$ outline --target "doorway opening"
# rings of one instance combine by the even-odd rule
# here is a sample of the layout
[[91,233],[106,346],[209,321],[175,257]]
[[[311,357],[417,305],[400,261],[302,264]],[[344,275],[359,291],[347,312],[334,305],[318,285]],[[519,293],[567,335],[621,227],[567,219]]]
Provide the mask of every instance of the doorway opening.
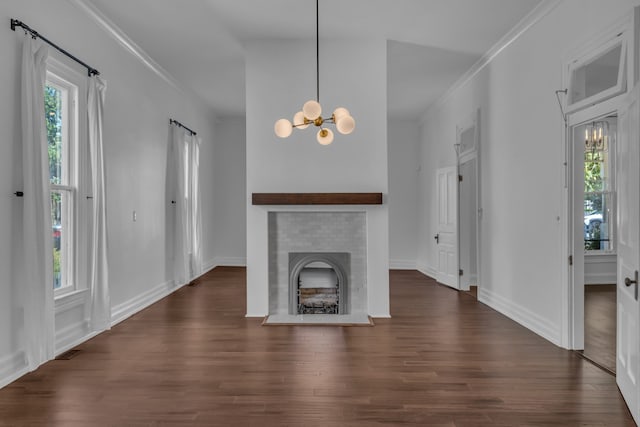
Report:
[[583,332],[582,347],[576,346],[583,356],[608,372],[615,374],[616,360],[616,320],[617,316],[616,301],[617,260],[616,251],[616,142],[618,122],[616,111],[600,115],[595,115],[587,120],[572,125],[570,129],[572,157],[571,218],[573,222],[572,239],[574,268],[573,275],[577,298],[574,302],[577,311],[582,311],[580,318]]
[[458,260],[460,289],[467,291],[473,296],[478,298],[480,278],[480,220],[481,216],[480,197],[480,112],[478,108],[470,118],[457,127],[457,141],[456,145],[458,178],[458,241],[459,255]]
[[459,200],[460,204],[459,215],[459,224],[460,256],[459,260],[460,268],[460,288],[469,291],[473,296],[477,297],[478,276],[478,270],[477,207],[477,157],[474,157],[462,163],[459,167]]

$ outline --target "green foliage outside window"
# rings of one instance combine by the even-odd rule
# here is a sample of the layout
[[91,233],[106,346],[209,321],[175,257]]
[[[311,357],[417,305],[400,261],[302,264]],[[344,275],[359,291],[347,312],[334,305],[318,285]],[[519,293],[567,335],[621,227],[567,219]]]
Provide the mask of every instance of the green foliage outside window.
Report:
[[[50,184],[61,184],[62,125],[62,95],[60,90],[54,87],[46,85],[45,90],[45,117],[47,136],[50,179]],[[53,260],[54,288],[60,287],[61,262],[60,239],[59,230],[58,235],[54,235]],[[51,208],[52,224],[55,231],[55,226],[59,226],[61,222],[61,194],[58,192],[51,192]]]
[[606,154],[601,151],[586,151],[584,165],[584,217],[599,213],[603,216],[601,221],[595,221],[585,224],[585,240],[584,244],[585,250],[598,250],[603,249],[601,240],[602,234],[602,221],[606,221],[606,197],[607,187],[605,166]]

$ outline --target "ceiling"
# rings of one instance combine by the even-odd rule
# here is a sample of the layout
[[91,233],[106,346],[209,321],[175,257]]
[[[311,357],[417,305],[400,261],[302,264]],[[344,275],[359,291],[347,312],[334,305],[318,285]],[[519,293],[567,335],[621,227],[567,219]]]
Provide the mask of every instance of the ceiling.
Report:
[[[197,94],[221,116],[237,116],[245,113],[244,42],[256,39],[313,39],[315,35],[315,2],[311,0],[83,0],[92,5],[111,21],[184,87]],[[388,46],[388,113],[390,117],[417,118],[480,58],[493,45],[539,4],[542,0],[320,0],[320,40],[325,37],[386,39]]]

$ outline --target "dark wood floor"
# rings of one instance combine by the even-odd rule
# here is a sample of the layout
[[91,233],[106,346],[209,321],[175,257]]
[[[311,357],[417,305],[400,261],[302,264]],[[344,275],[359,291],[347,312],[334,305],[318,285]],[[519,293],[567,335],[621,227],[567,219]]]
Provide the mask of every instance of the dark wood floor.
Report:
[[585,286],[585,342],[584,355],[613,372],[615,372],[616,364],[616,284],[611,285],[591,285]]
[[207,274],[197,285],[185,288],[77,348],[81,350],[73,359],[52,361],[0,391],[0,425],[99,426],[199,425],[204,426],[368,426],[380,425],[459,426],[577,425],[626,426],[634,425],[612,377],[574,354],[551,344],[480,303],[469,294],[448,289],[414,271],[391,271],[392,319],[376,319],[376,327],[290,326],[260,327],[261,319],[245,319],[245,270],[240,268],[218,268]]

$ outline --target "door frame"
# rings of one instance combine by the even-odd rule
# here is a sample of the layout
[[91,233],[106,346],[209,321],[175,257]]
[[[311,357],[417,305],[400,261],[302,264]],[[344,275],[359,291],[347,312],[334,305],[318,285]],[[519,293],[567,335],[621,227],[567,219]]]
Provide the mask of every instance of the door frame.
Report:
[[567,168],[566,187],[566,242],[568,265],[568,293],[567,297],[568,313],[568,334],[566,347],[575,350],[584,350],[584,263],[585,257],[584,250],[578,250],[583,244],[583,233],[574,233],[578,220],[582,226],[583,219],[578,217],[574,211],[575,197],[577,197],[574,180],[579,172],[575,169],[584,163],[576,164],[576,150],[578,142],[573,140],[573,129],[576,127],[613,113],[617,114],[626,98],[626,94],[622,94],[567,116],[566,143],[566,164]]
[[[569,87],[569,71],[576,58],[582,57],[591,50],[596,50],[607,40],[624,32],[627,39],[626,60],[626,90],[616,96],[598,101],[591,106],[567,114],[561,112],[565,119],[563,136],[564,174],[563,192],[562,251],[564,259],[560,260],[562,267],[562,281],[564,285],[562,295],[561,340],[561,346],[568,349],[582,349],[584,345],[584,284],[575,287],[572,260],[575,264],[576,256],[581,257],[584,266],[584,253],[573,254],[573,239],[572,232],[575,220],[571,217],[573,198],[571,183],[573,169],[571,128],[577,124],[587,122],[593,118],[603,116],[611,112],[617,112],[624,106],[623,102],[630,90],[634,87],[640,76],[640,66],[636,51],[639,45],[640,29],[640,7],[635,7],[630,14],[623,17],[599,33],[578,49],[574,49],[564,60],[563,67],[563,80],[565,89]],[[582,300],[576,301],[575,295],[582,292]],[[565,95],[565,108],[567,99]]]
[[[476,164],[474,180],[475,180],[475,192],[476,196],[475,207],[475,243],[476,249],[475,253],[476,263],[476,284],[478,291],[478,300],[480,297],[481,281],[481,220],[482,216],[481,199],[481,176],[480,135],[481,129],[480,125],[481,111],[479,107],[473,114],[456,126],[456,142],[455,146],[456,156],[456,164],[458,176],[460,176],[460,170],[462,165],[470,161],[475,160]],[[461,193],[460,188],[462,184],[459,179],[458,183],[457,235],[458,242],[457,249],[458,270],[461,269],[460,261],[461,243],[461,231],[460,210],[461,202],[460,197]],[[461,140],[462,134],[472,127],[474,128],[473,145],[471,149],[464,151],[461,150],[462,144]],[[468,290],[467,286],[464,290]]]

